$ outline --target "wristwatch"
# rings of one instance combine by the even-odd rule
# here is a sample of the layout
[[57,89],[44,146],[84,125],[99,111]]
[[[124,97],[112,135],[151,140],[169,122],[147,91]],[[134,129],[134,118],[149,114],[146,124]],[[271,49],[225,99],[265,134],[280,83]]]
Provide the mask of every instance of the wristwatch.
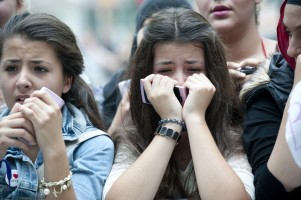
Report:
[[172,129],[168,128],[164,126],[158,126],[155,132],[155,135],[159,135],[161,136],[170,138],[176,141],[177,143],[178,144],[181,138],[181,134],[177,132]]

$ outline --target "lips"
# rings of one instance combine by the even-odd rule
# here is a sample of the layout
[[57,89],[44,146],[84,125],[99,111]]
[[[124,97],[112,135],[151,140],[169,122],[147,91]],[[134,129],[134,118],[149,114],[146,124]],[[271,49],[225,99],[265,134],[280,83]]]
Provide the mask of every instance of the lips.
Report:
[[216,19],[224,19],[228,17],[229,13],[232,10],[228,7],[223,5],[218,5],[214,7],[211,12]]
[[229,11],[231,9],[223,5],[219,5],[215,7],[214,8],[212,11],[213,12]]

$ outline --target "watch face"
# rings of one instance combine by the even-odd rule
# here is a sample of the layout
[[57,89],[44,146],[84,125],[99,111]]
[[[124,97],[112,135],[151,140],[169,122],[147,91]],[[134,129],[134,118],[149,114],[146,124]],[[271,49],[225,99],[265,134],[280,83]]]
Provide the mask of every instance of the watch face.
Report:
[[167,129],[166,132],[165,136],[166,135],[168,137],[172,137],[174,132],[172,129]]

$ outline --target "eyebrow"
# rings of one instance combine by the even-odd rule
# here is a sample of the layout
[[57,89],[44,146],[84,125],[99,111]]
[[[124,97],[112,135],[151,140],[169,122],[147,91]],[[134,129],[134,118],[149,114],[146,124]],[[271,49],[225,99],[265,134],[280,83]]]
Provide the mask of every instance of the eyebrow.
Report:
[[17,59],[8,59],[6,60],[5,60],[1,63],[20,63],[21,61]]
[[[8,59],[6,60],[5,60],[1,63],[15,63],[13,64],[17,63],[21,63],[21,60],[17,59]],[[37,64],[45,63],[50,64],[52,63],[46,62],[48,61],[38,60],[31,60],[30,63]]]
[[[186,60],[185,63],[190,64],[200,63],[203,64],[203,61],[197,60]],[[175,63],[171,61],[161,61],[163,62],[156,63],[155,66],[160,65],[167,65]]]
[[174,63],[171,61],[161,61],[163,62],[156,63],[155,66],[160,65],[168,65]]

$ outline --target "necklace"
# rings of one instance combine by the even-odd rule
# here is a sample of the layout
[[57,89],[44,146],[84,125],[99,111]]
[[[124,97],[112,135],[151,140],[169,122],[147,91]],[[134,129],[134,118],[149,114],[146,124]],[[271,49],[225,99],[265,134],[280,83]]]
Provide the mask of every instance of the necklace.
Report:
[[260,38],[262,50],[264,55],[265,59],[267,59],[267,54],[265,46],[262,38]]

